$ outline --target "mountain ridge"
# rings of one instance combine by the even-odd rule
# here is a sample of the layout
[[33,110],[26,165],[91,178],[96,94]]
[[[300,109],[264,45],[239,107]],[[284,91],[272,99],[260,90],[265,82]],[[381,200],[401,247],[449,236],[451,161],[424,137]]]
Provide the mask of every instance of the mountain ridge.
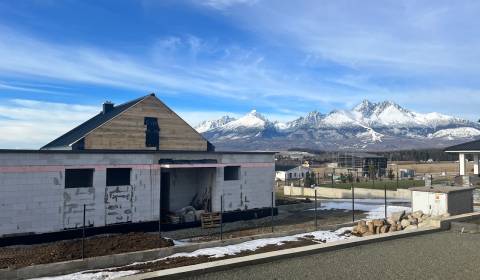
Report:
[[217,120],[205,121],[195,128],[220,149],[262,149],[266,150],[287,149],[293,147],[299,147],[332,150],[358,149],[363,150],[391,150],[421,148],[436,148],[443,147],[460,142],[480,138],[480,124],[475,122],[435,112],[427,113],[420,113],[409,110],[391,101],[385,101],[376,103],[364,100],[349,110],[333,110],[326,115],[316,110],[289,122],[280,122],[270,120],[260,113],[254,110],[239,118],[225,116]]

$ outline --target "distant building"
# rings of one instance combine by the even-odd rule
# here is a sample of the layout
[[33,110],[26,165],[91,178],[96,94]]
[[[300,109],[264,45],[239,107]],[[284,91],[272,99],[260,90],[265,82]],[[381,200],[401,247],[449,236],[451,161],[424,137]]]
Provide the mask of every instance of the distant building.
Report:
[[404,178],[408,178],[408,179],[416,177],[415,176],[415,170],[411,169],[399,169],[399,177],[403,179]]
[[278,181],[282,181],[300,179],[305,178],[306,174],[311,172],[310,168],[303,165],[298,166],[290,165],[276,165],[275,168],[276,177],[274,178]]
[[467,167],[467,156],[470,155],[473,157],[474,171],[474,175],[480,176],[479,160],[480,158],[480,140],[476,140],[478,141],[473,141],[449,147],[445,149],[445,153],[455,153],[459,155],[459,176],[468,176]]
[[339,168],[346,168],[353,172],[357,172],[363,176],[372,176],[374,175],[369,173],[373,172],[377,177],[382,177],[386,176],[387,172],[387,165],[388,161],[386,157],[368,153],[344,153],[339,155],[337,159],[337,163]]

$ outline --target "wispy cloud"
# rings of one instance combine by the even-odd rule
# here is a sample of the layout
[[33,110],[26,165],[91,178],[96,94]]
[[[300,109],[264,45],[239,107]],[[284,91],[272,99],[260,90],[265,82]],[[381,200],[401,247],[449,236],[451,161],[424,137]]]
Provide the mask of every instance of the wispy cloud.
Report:
[[254,4],[260,0],[206,0],[204,1],[200,1],[197,3],[204,5],[217,9],[222,10],[230,7],[236,5],[242,5],[240,4],[246,5],[244,4],[250,5]]
[[240,11],[235,11],[236,19],[265,36],[273,36],[289,42],[289,47],[300,50],[322,63],[332,61],[356,69],[368,70],[370,73],[381,74],[373,70],[388,70],[387,74],[396,75],[408,72],[417,75],[456,71],[468,72],[480,70],[480,66],[474,62],[480,59],[480,42],[478,31],[473,28],[478,22],[477,13],[480,9],[480,3],[476,1],[462,1],[462,4],[445,1],[437,1],[434,6],[430,3],[410,1],[386,1],[379,4],[375,1],[354,2],[350,1],[321,1],[307,0],[294,3],[290,2],[262,1],[253,8],[246,7]]
[[99,108],[90,106],[77,105],[29,100],[17,99],[2,101],[0,108],[0,125],[1,129],[0,138],[0,148],[30,148],[37,149],[81,123],[88,119],[99,112]]
[[183,37],[168,37],[153,44],[147,55],[142,56],[79,45],[61,45],[16,32],[2,26],[0,34],[0,76],[35,80],[91,84],[139,90],[146,92],[151,91],[174,95],[186,92],[198,95],[211,96],[242,100],[256,99],[256,104],[273,104],[273,97],[290,98],[293,92],[302,99],[322,101],[330,98],[319,95],[321,88],[316,81],[312,83],[294,79],[268,64],[261,53],[235,46],[218,46],[191,35]]

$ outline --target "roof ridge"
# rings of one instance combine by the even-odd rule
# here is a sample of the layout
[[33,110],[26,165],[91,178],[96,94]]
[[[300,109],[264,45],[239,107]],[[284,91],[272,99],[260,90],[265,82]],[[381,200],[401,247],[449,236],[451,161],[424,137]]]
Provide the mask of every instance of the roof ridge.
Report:
[[104,124],[138,103],[151,96],[156,96],[152,93],[118,105],[114,106],[112,110],[106,113],[104,113],[101,111],[96,115],[60,136],[39,149],[47,149],[57,147],[66,147],[78,141],[90,132]]

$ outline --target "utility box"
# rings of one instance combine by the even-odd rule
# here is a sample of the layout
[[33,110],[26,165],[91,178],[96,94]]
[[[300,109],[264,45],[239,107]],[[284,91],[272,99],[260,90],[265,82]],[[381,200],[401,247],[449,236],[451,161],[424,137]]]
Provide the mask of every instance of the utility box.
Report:
[[421,210],[423,213],[435,216],[447,214],[456,215],[473,212],[473,190],[476,188],[466,187],[442,186],[432,186],[428,187],[420,187],[410,188],[412,197],[412,211],[416,211]]

